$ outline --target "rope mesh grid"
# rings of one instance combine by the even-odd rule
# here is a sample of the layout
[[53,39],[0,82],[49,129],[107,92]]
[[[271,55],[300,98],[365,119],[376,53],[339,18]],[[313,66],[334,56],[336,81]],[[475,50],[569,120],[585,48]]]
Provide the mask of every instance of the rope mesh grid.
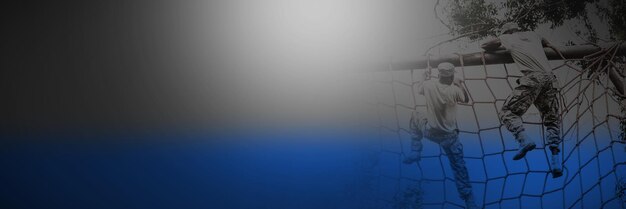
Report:
[[[587,59],[560,61],[551,61],[560,84],[560,110],[562,139],[561,152],[564,176],[555,179],[551,178],[549,163],[550,152],[545,144],[543,124],[538,111],[533,105],[523,117],[527,133],[538,142],[538,148],[528,153],[527,157],[519,161],[510,160],[519,147],[511,133],[502,126],[497,116],[506,98],[516,85],[515,80],[523,76],[514,64],[485,65],[484,55],[482,66],[463,66],[463,55],[459,55],[461,66],[457,66],[457,75],[464,79],[471,100],[469,104],[458,104],[458,116],[459,138],[464,147],[464,154],[477,203],[485,208],[625,208],[624,200],[620,199],[620,179],[626,176],[626,153],[621,138],[620,121],[622,117],[620,100],[608,85],[608,76],[602,73],[613,67],[616,47],[611,47],[602,54]],[[366,204],[370,208],[464,208],[464,203],[458,196],[454,182],[454,176],[444,153],[438,145],[427,140],[423,140],[422,160],[417,164],[405,165],[401,161],[410,151],[410,139],[408,123],[412,110],[426,111],[423,96],[415,94],[420,83],[415,79],[427,71],[435,73],[428,63],[428,69],[417,69],[405,71],[388,71],[371,73],[369,80],[377,90],[374,96],[378,120],[379,146],[369,159],[375,161],[371,170],[375,193],[373,199]],[[582,69],[577,63],[586,61],[591,64]]]

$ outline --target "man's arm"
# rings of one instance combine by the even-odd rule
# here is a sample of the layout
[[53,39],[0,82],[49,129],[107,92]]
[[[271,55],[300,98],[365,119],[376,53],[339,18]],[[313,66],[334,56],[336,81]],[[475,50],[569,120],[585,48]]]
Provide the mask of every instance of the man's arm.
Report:
[[418,89],[418,94],[420,95],[424,95],[424,91],[423,87],[424,83],[427,79],[431,73],[427,70],[426,69],[422,76],[418,81],[419,84]]
[[501,42],[500,39],[496,38],[482,44],[481,47],[482,48],[486,51],[492,51],[496,50],[501,46]]
[[469,98],[467,89],[466,89],[464,84],[463,86],[464,81],[461,79],[455,77],[454,80],[453,84],[459,87],[461,90],[463,94],[463,100],[459,101],[462,103],[469,103]]
[[554,46],[546,39],[542,37],[542,46],[545,47],[551,48],[553,50],[559,55],[562,59],[567,60],[559,50]]

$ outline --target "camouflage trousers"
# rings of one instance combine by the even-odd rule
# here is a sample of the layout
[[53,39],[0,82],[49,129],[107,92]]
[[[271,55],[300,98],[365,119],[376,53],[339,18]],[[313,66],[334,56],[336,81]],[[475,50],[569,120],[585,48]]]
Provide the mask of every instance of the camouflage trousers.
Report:
[[556,78],[553,73],[539,72],[525,72],[525,75],[517,80],[519,86],[515,87],[513,91],[506,100],[499,114],[500,120],[509,131],[513,133],[516,139],[520,143],[524,143],[521,135],[525,131],[521,117],[529,108],[533,103],[539,111],[543,120],[543,124],[546,128],[546,139],[550,147],[557,148],[561,141],[559,136],[560,132],[559,126],[561,121],[559,117],[558,90],[558,86]]
[[450,165],[454,173],[456,187],[461,198],[465,200],[467,198],[472,196],[472,186],[469,180],[469,176],[466,164],[463,158],[463,147],[458,138],[458,131],[450,132],[428,127],[427,120],[425,116],[419,112],[415,112],[411,118],[410,126],[412,138],[412,150],[420,154],[423,148],[421,139],[424,137],[440,145],[449,159]]

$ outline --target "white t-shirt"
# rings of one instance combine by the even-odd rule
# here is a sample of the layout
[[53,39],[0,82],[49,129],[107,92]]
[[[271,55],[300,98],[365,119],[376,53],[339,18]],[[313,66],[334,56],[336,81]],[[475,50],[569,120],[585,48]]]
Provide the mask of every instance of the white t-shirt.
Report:
[[545,72],[552,72],[552,69],[545,54],[542,43],[542,37],[536,33],[531,31],[524,32],[518,32],[511,34],[504,34],[499,37],[502,46],[509,50],[515,62],[521,71],[527,70]]
[[424,95],[426,101],[427,111],[426,116],[428,120],[428,124],[430,127],[439,129],[448,132],[452,132],[457,129],[456,120],[456,107],[457,103],[464,100],[464,95],[462,90],[458,87],[454,85],[448,85],[440,83],[438,80],[428,80],[423,82],[421,87],[419,93]]

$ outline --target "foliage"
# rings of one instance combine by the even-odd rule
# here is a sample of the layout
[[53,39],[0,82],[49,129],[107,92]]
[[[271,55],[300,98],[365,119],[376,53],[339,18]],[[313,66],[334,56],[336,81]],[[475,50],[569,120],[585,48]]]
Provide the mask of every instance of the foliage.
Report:
[[[528,0],[524,1],[514,0],[491,1],[481,0],[450,0],[442,10],[444,14],[448,17],[448,21],[444,21],[453,35],[466,36],[472,40],[480,39],[497,33],[498,27],[507,22],[516,22],[522,29],[533,30],[542,24],[550,24],[552,28],[562,26],[567,20],[577,20],[584,25],[585,31],[575,31],[579,35],[584,35],[589,42],[595,43],[600,39],[597,30],[607,30],[601,27],[608,27],[609,38],[613,40],[626,40],[626,2],[622,0]],[[593,24],[594,18],[608,24]]]
[[597,7],[600,12],[608,21],[610,27],[609,29],[613,37],[617,40],[626,40],[626,1],[620,0],[611,0],[608,7],[604,7],[598,6]]
[[487,4],[481,0],[472,0],[462,1],[456,0],[451,7],[450,17],[453,24],[449,25],[452,31],[459,34],[465,34],[472,39],[476,39],[485,36],[495,34],[493,28],[501,22],[496,17],[498,8],[493,4]]

